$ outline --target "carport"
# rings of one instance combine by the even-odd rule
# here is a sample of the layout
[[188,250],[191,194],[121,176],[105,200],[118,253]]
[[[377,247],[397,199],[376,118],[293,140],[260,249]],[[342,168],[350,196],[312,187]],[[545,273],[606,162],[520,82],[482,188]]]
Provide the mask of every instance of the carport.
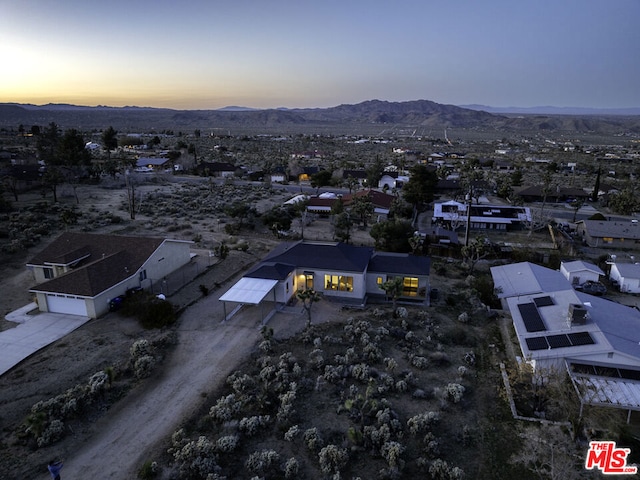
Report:
[[[244,304],[256,305],[261,304],[261,314],[262,324],[266,323],[264,312],[264,308],[262,302],[270,292],[273,292],[273,300],[275,305],[276,299],[276,293],[274,288],[277,284],[279,280],[243,277],[218,299],[223,302],[224,321],[231,318]],[[241,304],[236,307],[227,316],[226,306],[226,302],[231,302]]]

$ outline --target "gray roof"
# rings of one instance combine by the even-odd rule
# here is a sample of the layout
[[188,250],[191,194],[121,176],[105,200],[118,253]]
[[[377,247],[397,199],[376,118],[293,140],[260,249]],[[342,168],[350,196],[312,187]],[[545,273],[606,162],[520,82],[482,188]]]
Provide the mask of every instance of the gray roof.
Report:
[[585,229],[590,236],[594,238],[602,238],[606,237],[632,239],[640,240],[640,224],[629,222],[602,221],[594,220],[583,220],[577,223],[583,223]]
[[373,254],[373,248],[355,246],[343,243],[323,243],[298,241],[294,243],[282,243],[265,258],[265,262],[280,263],[294,265],[298,268],[360,272],[365,271]]
[[497,294],[498,298],[504,298],[519,295],[527,295],[549,291],[556,291],[572,289],[571,284],[560,272],[550,269],[528,262],[522,262],[490,268],[494,283],[494,288],[499,290]]
[[615,265],[618,271],[622,277],[629,278],[640,278],[640,264],[632,263],[616,263]]
[[640,312],[634,308],[630,307],[608,300],[579,292],[575,292],[583,304],[586,304],[590,317],[597,325],[611,345],[617,351],[622,352],[640,358]]
[[422,257],[405,254],[381,252],[376,252],[371,259],[369,266],[369,272],[413,275],[428,276],[430,269],[430,259],[427,257]]
[[570,273],[575,272],[585,271],[586,270],[595,273],[599,275],[604,275],[604,273],[598,266],[591,263],[580,260],[575,261],[567,262],[561,262],[565,270]]

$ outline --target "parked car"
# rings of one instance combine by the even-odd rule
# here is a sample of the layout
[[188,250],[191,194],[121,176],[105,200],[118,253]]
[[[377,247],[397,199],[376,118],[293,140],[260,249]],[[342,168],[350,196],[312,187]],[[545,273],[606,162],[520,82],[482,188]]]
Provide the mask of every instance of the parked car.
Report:
[[593,295],[600,296],[604,295],[607,291],[605,285],[600,282],[592,281],[587,281],[581,286],[581,290],[586,293]]

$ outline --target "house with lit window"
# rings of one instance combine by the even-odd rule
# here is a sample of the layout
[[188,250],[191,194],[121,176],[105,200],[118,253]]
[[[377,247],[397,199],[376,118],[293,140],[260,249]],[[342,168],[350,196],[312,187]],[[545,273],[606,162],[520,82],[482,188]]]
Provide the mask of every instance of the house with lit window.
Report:
[[190,241],[158,238],[66,232],[54,240],[27,263],[27,268],[32,272],[36,285],[29,290],[34,294],[40,311],[85,316],[97,318],[108,312],[110,300],[132,289],[151,289],[154,284],[160,282],[168,275],[191,261]]
[[383,283],[396,277],[402,277],[404,288],[400,300],[422,303],[428,302],[430,259],[426,257],[376,251],[370,247],[356,246],[339,242],[318,242],[300,241],[282,243],[271,252],[257,265],[246,274],[221,297],[220,301],[258,305],[264,300],[285,305],[294,298],[299,289],[314,289],[324,297],[349,304],[363,305],[368,301],[380,301],[385,299],[385,292],[380,288]]
[[640,248],[640,224],[636,221],[611,221],[589,220],[581,220],[576,223],[576,232],[581,237],[584,244],[591,247],[620,248],[636,249]]
[[471,230],[502,230],[507,231],[525,229],[532,219],[529,207],[519,206],[474,204],[469,207],[467,204],[452,200],[446,202],[434,204],[433,223],[447,228],[454,231],[469,223]]

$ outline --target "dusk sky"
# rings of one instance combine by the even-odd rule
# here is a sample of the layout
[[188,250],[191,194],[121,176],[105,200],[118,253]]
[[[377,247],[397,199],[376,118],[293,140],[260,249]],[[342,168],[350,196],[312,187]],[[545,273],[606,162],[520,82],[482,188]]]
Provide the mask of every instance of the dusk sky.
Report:
[[0,0],[0,102],[45,104],[49,102],[117,106],[131,105],[191,109],[211,109],[234,105],[262,108],[283,107],[328,107],[374,99],[397,101],[425,99],[446,104],[478,104],[504,106],[640,107],[640,0],[215,0],[127,0]]

